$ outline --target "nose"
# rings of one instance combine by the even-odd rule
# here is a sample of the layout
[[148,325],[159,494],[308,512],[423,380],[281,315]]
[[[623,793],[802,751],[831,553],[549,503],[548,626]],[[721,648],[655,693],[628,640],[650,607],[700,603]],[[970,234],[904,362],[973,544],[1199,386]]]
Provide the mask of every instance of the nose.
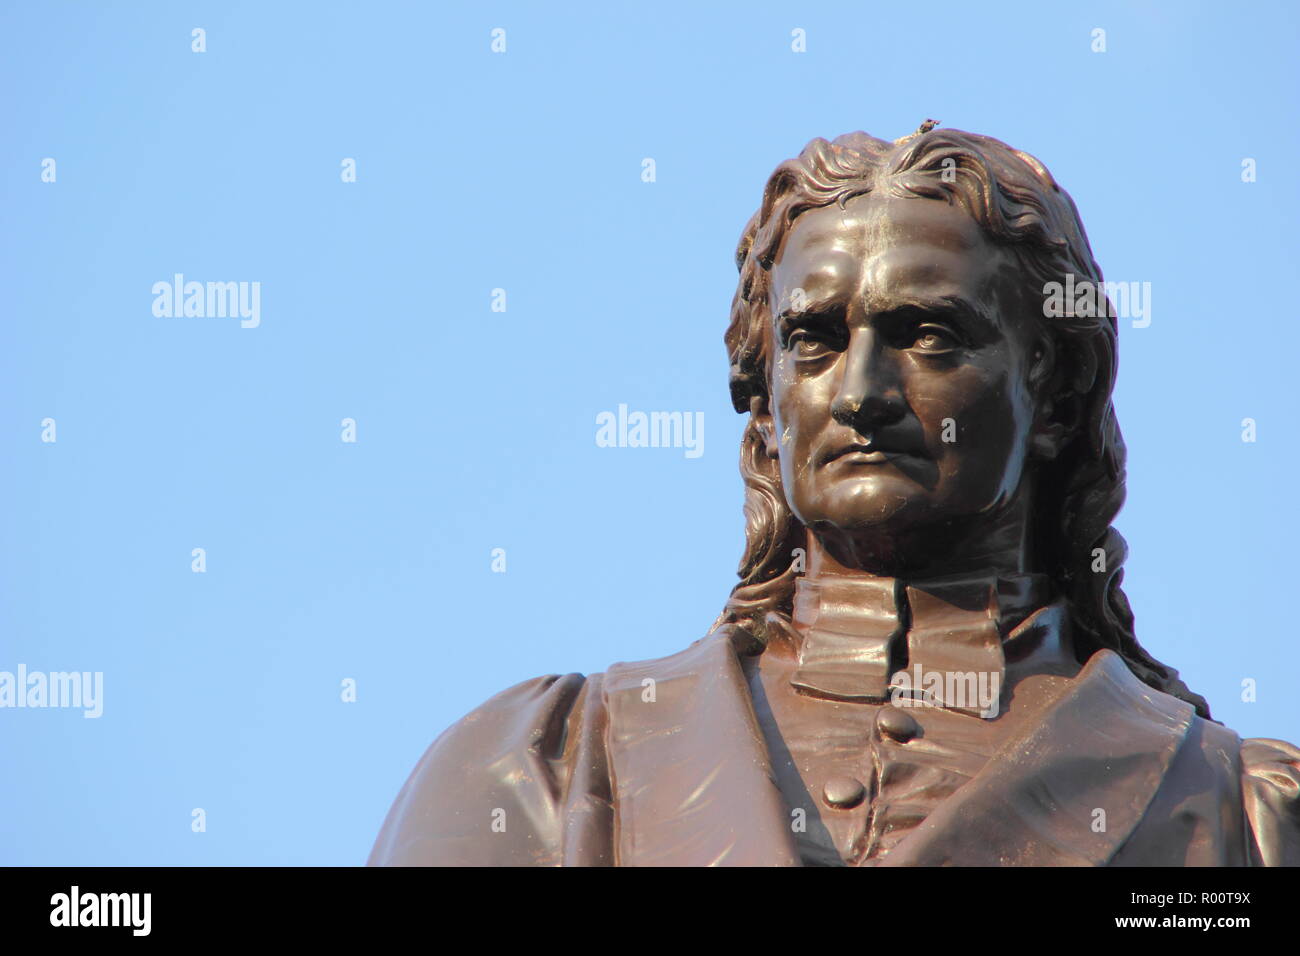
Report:
[[867,433],[903,419],[905,407],[899,381],[896,350],[889,347],[875,329],[856,329],[851,334],[840,384],[832,403],[831,412],[835,422]]

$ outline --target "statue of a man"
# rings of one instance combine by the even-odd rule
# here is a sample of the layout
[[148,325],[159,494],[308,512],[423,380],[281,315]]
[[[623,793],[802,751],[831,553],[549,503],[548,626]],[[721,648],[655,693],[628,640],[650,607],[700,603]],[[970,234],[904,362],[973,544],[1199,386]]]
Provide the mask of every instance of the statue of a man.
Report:
[[1110,524],[1124,500],[1125,452],[1111,400],[1117,365],[1117,321],[1104,296],[1049,303],[1049,288],[1105,288],[1073,202],[1038,160],[995,139],[929,125],[896,143],[858,133],[813,142],[775,170],[736,250],[740,279],[727,332],[733,405],[749,418],[741,449],[747,538],[738,584],[710,634],[671,658],[613,665],[604,675],[539,677],[502,692],[443,733],[421,760],[393,806],[371,856],[371,864],[640,865],[1300,865],[1300,750],[1279,740],[1244,740],[1211,718],[1206,702],[1139,646],[1121,583],[1126,544]]

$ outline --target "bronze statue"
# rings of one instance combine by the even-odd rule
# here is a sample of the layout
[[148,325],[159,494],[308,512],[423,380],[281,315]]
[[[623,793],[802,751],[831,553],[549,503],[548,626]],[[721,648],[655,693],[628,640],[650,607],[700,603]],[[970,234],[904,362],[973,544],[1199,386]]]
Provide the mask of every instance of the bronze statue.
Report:
[[1105,289],[1075,205],[1038,160],[995,139],[927,125],[894,143],[859,132],[812,143],[774,171],[736,250],[740,279],[726,335],[733,405],[749,418],[741,449],[747,540],[738,583],[709,635],[670,658],[615,665],[602,675],[545,676],[503,691],[445,732],[426,753],[395,802],[369,859],[375,865],[1300,865],[1300,750],[1282,741],[1242,739],[1212,719],[1206,702],[1139,646],[1121,581],[1126,545],[1111,524],[1125,497],[1125,450],[1110,398],[1117,368],[1117,322],[1112,308],[1049,310],[1044,299],[1052,282]]

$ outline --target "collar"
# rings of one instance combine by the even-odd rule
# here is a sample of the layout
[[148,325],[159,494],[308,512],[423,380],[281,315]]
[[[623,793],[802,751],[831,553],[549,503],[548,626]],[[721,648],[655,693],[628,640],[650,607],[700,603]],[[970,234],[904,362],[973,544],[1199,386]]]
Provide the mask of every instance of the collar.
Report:
[[[1006,661],[1002,643],[1028,615],[1048,602],[1051,581],[1043,574],[948,577],[908,583],[896,578],[824,574],[815,579],[800,577],[795,584],[793,628],[801,637],[798,664],[791,683],[801,694],[837,700],[880,703],[891,697],[891,677],[905,668],[915,674],[982,674],[1002,688]],[[942,689],[932,699],[941,706],[975,716],[982,710],[971,701],[944,700]],[[960,683],[947,678],[941,683],[952,688]]]

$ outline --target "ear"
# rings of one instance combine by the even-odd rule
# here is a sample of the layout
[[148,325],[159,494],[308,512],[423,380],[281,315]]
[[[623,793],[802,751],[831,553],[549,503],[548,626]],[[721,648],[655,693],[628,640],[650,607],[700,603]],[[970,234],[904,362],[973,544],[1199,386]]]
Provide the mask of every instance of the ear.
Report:
[[776,437],[775,421],[770,411],[766,395],[751,395],[750,400],[750,408],[751,420],[759,432],[764,444],[764,451],[768,458],[775,459],[779,458],[779,447]]
[[[1043,460],[1053,460],[1058,456],[1073,435],[1074,429],[1059,421],[1054,421],[1049,418],[1045,419],[1040,415],[1030,439],[1030,448],[1033,456]],[[1049,416],[1053,410],[1049,399],[1047,411]]]
[[1030,438],[1030,452],[1034,457],[1049,461],[1055,459],[1073,437],[1078,425],[1079,403],[1063,381],[1057,361],[1057,350],[1050,337],[1044,336],[1035,345],[1031,352],[1028,379],[1036,407]]

